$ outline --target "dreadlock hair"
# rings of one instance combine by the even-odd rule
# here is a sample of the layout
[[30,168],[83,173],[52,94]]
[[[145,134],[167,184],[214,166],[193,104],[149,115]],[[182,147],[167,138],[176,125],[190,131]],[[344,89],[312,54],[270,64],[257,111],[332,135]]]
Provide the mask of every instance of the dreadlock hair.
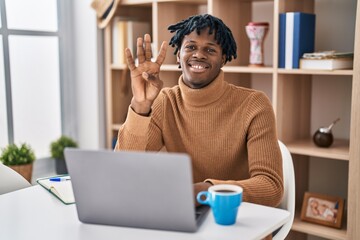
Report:
[[209,28],[209,34],[212,34],[215,30],[215,39],[221,47],[223,52],[226,56],[225,63],[232,60],[232,58],[236,59],[237,55],[236,53],[237,47],[231,31],[223,22],[222,20],[216,17],[209,14],[204,14],[202,15],[195,15],[190,17],[175,24],[169,26],[168,29],[171,33],[175,32],[174,36],[173,36],[168,44],[175,48],[174,54],[176,55],[180,48],[183,40],[184,36],[189,34],[195,30],[199,36],[201,30]]

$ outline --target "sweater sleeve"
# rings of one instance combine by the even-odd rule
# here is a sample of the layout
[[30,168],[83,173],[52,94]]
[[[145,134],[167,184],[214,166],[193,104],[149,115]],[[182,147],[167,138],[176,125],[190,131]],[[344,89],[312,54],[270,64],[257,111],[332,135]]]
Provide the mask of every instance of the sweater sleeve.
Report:
[[249,174],[250,178],[242,180],[229,180],[225,181],[216,179],[206,179],[213,184],[235,184],[243,187],[243,200],[249,202],[271,206],[276,206],[281,202],[283,194],[283,184],[282,159],[277,137],[276,130],[275,118],[272,106],[268,98],[263,94],[258,92],[253,94],[252,98],[247,107],[247,118],[244,123],[247,124],[247,146],[248,156]]
[[158,106],[154,108],[153,107],[150,116],[142,116],[133,111],[131,107],[128,108],[128,112],[127,117],[124,123],[120,128],[118,134],[115,150],[123,150],[146,151],[159,151],[163,147],[163,143],[162,139],[161,130],[155,122],[161,122],[158,118],[162,116],[161,111],[161,97],[159,100],[154,102],[154,106]]
[[114,150],[145,150],[147,144],[146,140],[147,130],[149,126],[150,122],[150,117],[141,116],[141,115],[136,114],[129,106],[128,110],[127,117],[124,123],[120,128],[118,134],[117,142]]

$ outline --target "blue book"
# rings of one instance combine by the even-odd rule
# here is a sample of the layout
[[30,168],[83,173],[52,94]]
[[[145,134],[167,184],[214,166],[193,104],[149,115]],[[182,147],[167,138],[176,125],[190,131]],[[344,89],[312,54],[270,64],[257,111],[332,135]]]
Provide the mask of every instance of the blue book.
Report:
[[278,46],[279,52],[278,67],[281,68],[285,68],[285,39],[286,19],[286,15],[287,14],[283,13],[279,15],[279,48]]
[[309,53],[314,52],[315,34],[315,14],[297,12],[280,13],[279,20],[279,67],[288,69],[299,68],[299,63],[300,59],[304,53]]

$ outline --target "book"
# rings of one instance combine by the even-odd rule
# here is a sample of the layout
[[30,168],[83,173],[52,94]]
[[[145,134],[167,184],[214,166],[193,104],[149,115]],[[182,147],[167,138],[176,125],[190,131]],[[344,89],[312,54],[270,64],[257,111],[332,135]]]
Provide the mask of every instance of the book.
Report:
[[286,14],[280,14],[279,17],[279,47],[278,45],[279,53],[279,60],[278,67],[281,68],[285,68],[285,41],[286,37],[285,33],[286,23]]
[[[75,200],[72,186],[70,176],[66,175],[60,175],[56,176],[48,177],[44,178],[40,178],[36,180],[38,184],[45,188],[47,190],[57,198],[65,204],[71,204],[75,203]],[[59,178],[62,180],[60,181],[52,181],[49,179],[53,179],[55,178]]]
[[142,37],[143,38],[146,33],[152,33],[150,32],[151,28],[150,25],[148,22],[136,21],[128,21],[127,24],[127,47],[131,50],[133,54],[135,53],[136,55],[137,45],[137,39],[138,37]]
[[315,14],[306,13],[298,12],[288,12],[286,13],[281,13],[279,17],[279,68],[283,68],[290,69],[299,68],[300,59],[304,53],[312,52],[314,51],[315,35]]
[[324,51],[309,53],[304,53],[302,57],[302,58],[307,59],[320,59],[337,58],[353,58],[354,54],[353,52],[337,52],[333,50],[329,50],[331,51]]
[[325,70],[348,69],[353,69],[353,59],[351,58],[345,58],[347,57],[342,58],[338,57],[340,58],[327,58],[321,59],[309,58],[305,59],[305,58],[300,59],[300,69]]
[[125,19],[118,17],[114,18],[112,37],[113,45],[112,60],[114,64],[126,64],[125,48],[129,48],[131,51],[134,57],[136,57],[136,53],[137,37],[143,37],[146,33],[150,33],[151,28],[149,23],[147,22],[133,20]]
[[126,63],[125,51],[124,51],[127,45],[127,41],[126,32],[127,32],[126,27],[126,21],[122,20],[118,17],[114,18],[112,34],[112,46],[113,44],[112,53],[112,60],[113,64],[122,64]]

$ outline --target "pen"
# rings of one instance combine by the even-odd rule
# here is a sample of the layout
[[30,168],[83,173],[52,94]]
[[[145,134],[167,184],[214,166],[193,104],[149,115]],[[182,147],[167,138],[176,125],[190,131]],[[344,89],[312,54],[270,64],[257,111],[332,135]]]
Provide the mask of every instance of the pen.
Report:
[[51,178],[48,180],[53,181],[58,182],[70,180],[70,178],[66,177],[55,177]]

